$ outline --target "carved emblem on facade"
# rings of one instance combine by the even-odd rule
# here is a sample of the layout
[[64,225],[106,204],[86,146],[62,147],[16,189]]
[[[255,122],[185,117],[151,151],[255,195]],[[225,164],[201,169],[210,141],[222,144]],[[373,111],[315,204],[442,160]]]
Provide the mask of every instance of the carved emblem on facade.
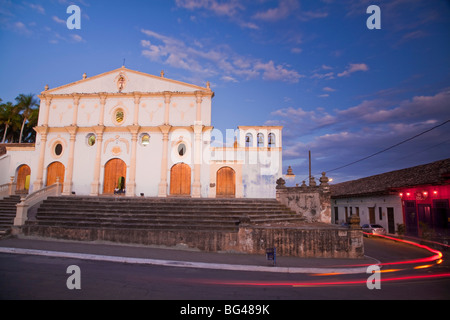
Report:
[[124,90],[127,84],[127,80],[126,76],[122,73],[120,73],[116,78],[116,83],[118,91],[121,92]]

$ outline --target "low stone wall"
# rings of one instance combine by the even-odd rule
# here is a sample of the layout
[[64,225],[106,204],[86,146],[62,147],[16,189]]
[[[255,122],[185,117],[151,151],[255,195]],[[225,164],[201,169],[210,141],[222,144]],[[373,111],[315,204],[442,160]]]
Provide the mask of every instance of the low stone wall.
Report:
[[361,230],[340,228],[328,225],[304,226],[241,226],[238,232],[178,230],[100,229],[66,228],[58,227],[46,227],[34,225],[26,225],[14,233],[20,233],[27,235],[70,240],[91,241],[109,241],[119,243],[165,246],[169,247],[182,246],[209,252],[237,252],[251,254],[265,254],[266,248],[276,248],[278,255],[311,258],[360,258],[364,256],[363,238]]
[[320,185],[316,185],[313,178],[308,187],[304,182],[301,186],[291,187],[286,187],[284,180],[280,178],[277,182],[276,195],[277,200],[304,218],[306,222],[316,222],[331,223],[331,194],[329,188],[328,179],[323,172],[323,175],[320,179]]
[[275,247],[278,254],[282,256],[291,256],[309,258],[362,258],[364,254],[363,238],[361,230],[339,228],[325,226],[321,227],[283,227],[258,227],[240,228],[239,234],[241,251],[256,254],[264,254],[266,249]]

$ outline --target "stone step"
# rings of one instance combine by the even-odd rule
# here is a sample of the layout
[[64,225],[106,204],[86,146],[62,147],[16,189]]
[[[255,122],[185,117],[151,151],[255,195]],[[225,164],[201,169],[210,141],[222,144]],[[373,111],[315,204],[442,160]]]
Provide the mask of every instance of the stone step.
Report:
[[6,216],[10,215],[14,215],[15,217],[16,211],[17,208],[15,206],[13,209],[9,210],[1,210],[0,208],[0,216],[2,215],[6,215]]
[[140,211],[130,211],[96,210],[87,210],[83,209],[75,210],[59,210],[48,209],[44,210],[38,210],[37,216],[41,216],[45,215],[49,216],[54,215],[67,215],[72,216],[79,215],[80,217],[85,216],[138,216],[142,217],[149,216],[167,216],[186,217],[190,216],[195,217],[230,217],[253,216],[296,216],[293,213],[285,211],[263,211],[259,212],[253,211],[248,211],[244,210],[232,212],[221,209],[209,212],[205,212],[201,210],[183,211],[163,211],[159,210],[151,211],[146,210]]
[[131,215],[110,215],[106,214],[102,215],[94,215],[72,214],[63,215],[62,213],[58,215],[38,215],[37,218],[39,220],[50,220],[48,219],[57,220],[69,220],[80,221],[81,219],[85,220],[100,221],[114,221],[118,222],[129,221],[143,222],[143,223],[151,221],[173,221],[178,223],[182,223],[184,221],[189,221],[196,220],[201,222],[206,221],[214,221],[226,223],[229,222],[239,221],[239,217],[226,217],[220,218],[209,216],[188,216],[172,215],[168,216],[164,215],[141,216]]
[[161,209],[149,210],[139,209],[133,210],[125,209],[121,210],[105,209],[96,209],[86,208],[72,209],[60,210],[51,208],[47,209],[43,209],[39,208],[37,214],[40,215],[73,214],[82,213],[88,215],[95,215],[97,214],[102,215],[106,214],[111,215],[129,215],[129,214],[142,216],[149,215],[185,215],[208,216],[242,216],[246,215],[250,216],[261,215],[294,215],[293,212],[280,210],[232,210],[226,210],[219,208],[212,210],[195,209],[177,210],[159,210]]
[[14,216],[12,215],[8,216],[0,216],[0,223],[5,222],[13,222],[13,221],[15,217],[15,214]]
[[78,207],[135,207],[156,208],[154,207],[165,208],[196,207],[209,208],[221,207],[224,208],[238,208],[242,207],[249,208],[281,208],[282,206],[278,203],[233,203],[235,202],[228,203],[206,202],[188,202],[190,201],[182,202],[148,202],[150,201],[142,202],[112,202],[87,202],[65,201],[61,201],[55,202],[51,200],[45,200],[41,207],[45,207],[49,204],[55,207],[70,207],[74,205]]
[[0,200],[0,238],[9,235],[9,234],[14,223],[14,219],[16,215],[16,211],[17,209],[16,204],[20,202],[20,196],[9,196]]
[[66,201],[89,202],[87,201],[96,202],[112,201],[119,202],[151,202],[155,203],[160,202],[186,202],[186,200],[190,202],[199,202],[203,203],[207,202],[214,203],[232,203],[230,202],[239,203],[244,203],[267,202],[265,203],[277,202],[276,199],[243,198],[201,198],[179,197],[138,197],[116,196],[58,196],[52,196],[47,199],[57,202],[58,201]]
[[200,231],[215,230],[238,232],[238,225],[207,224],[192,223],[188,224],[158,223],[146,224],[138,223],[134,224],[130,223],[124,223],[120,224],[109,222],[70,221],[65,222],[48,220],[50,221],[29,222],[27,225],[36,225],[40,227],[58,227],[67,228],[90,229],[116,229],[139,230],[185,230]]
[[50,197],[41,204],[37,211],[35,220],[27,221],[28,226],[39,226],[38,230],[47,227],[87,229],[102,229],[159,230],[202,230],[227,231],[238,232],[240,223],[248,223],[257,224],[275,222],[302,221],[293,212],[273,199],[207,199],[175,198],[154,198],[117,196],[109,197],[102,196],[98,197],[81,196],[64,196],[60,197]]

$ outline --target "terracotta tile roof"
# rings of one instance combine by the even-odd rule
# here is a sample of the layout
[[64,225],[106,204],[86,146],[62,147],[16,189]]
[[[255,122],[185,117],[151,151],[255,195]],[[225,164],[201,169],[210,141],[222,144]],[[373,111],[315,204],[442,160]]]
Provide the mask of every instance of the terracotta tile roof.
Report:
[[426,185],[437,185],[450,184],[450,158],[431,163],[408,168],[389,172],[355,180],[339,183],[334,185],[330,185],[331,196],[335,198],[355,196],[366,196],[380,194],[389,194],[393,189],[398,188]]

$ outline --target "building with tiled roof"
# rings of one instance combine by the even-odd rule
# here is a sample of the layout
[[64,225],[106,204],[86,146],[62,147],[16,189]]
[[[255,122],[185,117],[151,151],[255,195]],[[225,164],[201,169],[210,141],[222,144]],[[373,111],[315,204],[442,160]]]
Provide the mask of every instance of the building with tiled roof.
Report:
[[404,225],[408,234],[415,235],[422,235],[426,231],[448,234],[450,223],[449,199],[450,195],[450,158],[430,163],[345,182],[330,186],[332,201],[333,219],[335,223],[345,222],[352,213],[360,216],[361,224],[369,223],[382,225],[390,233],[398,233],[398,225]]

